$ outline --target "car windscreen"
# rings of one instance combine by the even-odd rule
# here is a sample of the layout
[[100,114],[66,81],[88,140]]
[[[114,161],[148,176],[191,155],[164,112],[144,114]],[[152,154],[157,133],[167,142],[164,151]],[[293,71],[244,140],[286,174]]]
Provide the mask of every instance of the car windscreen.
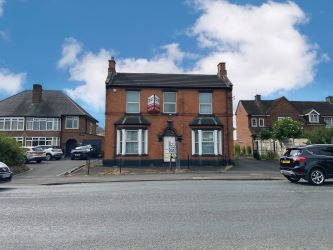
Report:
[[43,149],[38,147],[34,148],[32,148],[32,151],[41,152],[43,152]]
[[301,154],[302,152],[302,150],[300,149],[295,148],[293,149],[287,149],[287,150],[284,155],[285,156],[296,156]]

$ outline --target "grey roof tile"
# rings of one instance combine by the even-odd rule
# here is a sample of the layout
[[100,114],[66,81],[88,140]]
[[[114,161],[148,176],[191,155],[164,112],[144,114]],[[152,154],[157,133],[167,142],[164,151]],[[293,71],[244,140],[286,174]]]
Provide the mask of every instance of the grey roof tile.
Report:
[[129,87],[155,87],[178,88],[229,88],[233,86],[228,78],[220,78],[216,75],[185,74],[168,74],[146,73],[116,73],[116,75],[108,75],[106,82],[107,86],[112,87],[116,86]]
[[42,99],[40,103],[32,103],[32,90],[27,90],[17,94],[0,101],[0,116],[23,116],[46,117],[60,117],[63,115],[70,115],[87,116],[96,121],[98,121],[79,105],[75,102],[69,97],[61,91],[55,90],[42,90]]

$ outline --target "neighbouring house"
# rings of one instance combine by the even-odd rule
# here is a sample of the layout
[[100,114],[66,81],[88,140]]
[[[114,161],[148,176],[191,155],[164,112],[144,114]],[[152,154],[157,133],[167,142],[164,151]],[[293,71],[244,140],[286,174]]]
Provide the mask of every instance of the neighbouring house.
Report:
[[98,121],[69,97],[61,91],[55,90],[43,90],[41,84],[34,84],[33,89],[24,91],[0,101],[0,133],[13,137],[23,146],[29,146],[48,145],[59,146],[68,154],[73,147],[80,143],[90,143],[102,146],[103,137],[96,135],[96,125]]
[[180,74],[132,73],[116,73],[116,63],[113,58],[109,62],[108,76],[106,82],[105,145],[103,162],[105,166],[167,166],[171,164],[179,166],[220,166],[233,160],[232,85],[228,78],[224,63],[218,63],[218,70],[217,75]]
[[[240,100],[236,109],[237,143],[242,146],[250,145],[253,149],[253,153],[256,154],[260,146],[258,137],[262,128],[271,129],[273,124],[280,119],[289,118],[302,122],[304,130],[310,130],[319,127],[324,127],[329,128],[333,127],[333,96],[326,97],[326,101],[319,102],[311,101],[289,101],[285,96],[274,100],[262,100],[260,95],[256,95],[254,100]],[[273,151],[278,145],[274,142],[272,146]]]

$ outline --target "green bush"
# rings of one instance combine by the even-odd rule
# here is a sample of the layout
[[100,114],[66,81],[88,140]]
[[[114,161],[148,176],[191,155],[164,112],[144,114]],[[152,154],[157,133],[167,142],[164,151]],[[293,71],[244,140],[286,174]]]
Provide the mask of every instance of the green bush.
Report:
[[0,134],[0,162],[3,162],[9,166],[13,166],[22,165],[24,162],[24,153],[22,149],[19,144],[18,144],[14,138],[8,137],[4,135]]
[[245,156],[246,154],[246,148],[244,145],[242,148],[241,146],[241,150],[240,154],[241,156]]
[[276,152],[272,151],[266,151],[266,152],[261,154],[260,157],[262,160],[273,160],[278,158],[278,154],[277,156]]
[[240,156],[240,145],[239,144],[235,144],[234,147],[234,153],[236,157]]
[[250,145],[247,145],[246,150],[246,154],[247,156],[251,156],[252,154],[252,149]]

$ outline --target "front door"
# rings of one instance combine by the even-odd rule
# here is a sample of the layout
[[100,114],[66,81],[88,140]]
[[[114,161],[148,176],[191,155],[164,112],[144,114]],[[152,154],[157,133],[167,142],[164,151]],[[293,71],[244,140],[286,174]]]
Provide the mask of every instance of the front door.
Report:
[[175,162],[177,157],[176,142],[176,138],[173,136],[165,136],[164,139],[164,162],[170,162],[170,160],[173,162]]

